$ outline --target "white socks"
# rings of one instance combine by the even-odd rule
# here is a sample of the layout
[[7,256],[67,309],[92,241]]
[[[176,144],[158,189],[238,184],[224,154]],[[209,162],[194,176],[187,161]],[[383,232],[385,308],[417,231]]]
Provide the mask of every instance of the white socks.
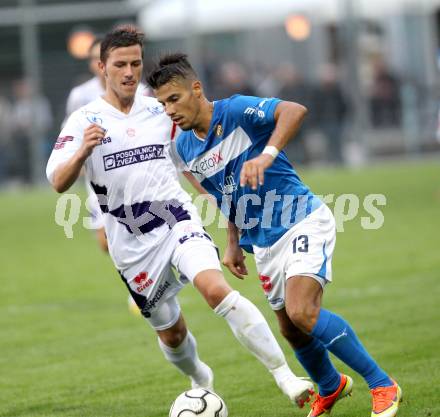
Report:
[[213,374],[211,369],[199,359],[197,352],[197,346],[194,336],[188,331],[186,337],[178,347],[173,348],[166,345],[158,338],[159,345],[166,359],[174,365],[184,374],[190,377],[193,388],[204,388],[213,389]]
[[303,381],[295,376],[288,366],[285,357],[268,324],[261,313],[254,304],[240,295],[236,290],[227,295],[215,309],[215,313],[225,318],[237,339],[260,360],[261,363],[270,371],[279,387],[284,394],[288,396],[291,401],[296,403],[301,406],[310,395],[309,390],[313,389],[313,384],[307,381]]
[[234,334],[239,341],[258,358],[269,371],[273,371],[286,364],[286,360],[282,351],[261,312],[257,309],[255,305],[245,298],[240,295],[237,291],[231,291],[214,310],[216,314],[225,318]]

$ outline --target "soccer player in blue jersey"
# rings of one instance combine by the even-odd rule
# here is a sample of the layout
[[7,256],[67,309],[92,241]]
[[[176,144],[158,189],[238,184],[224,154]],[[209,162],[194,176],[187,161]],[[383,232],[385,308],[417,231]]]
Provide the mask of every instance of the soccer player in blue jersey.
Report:
[[338,372],[330,360],[328,352],[332,353],[365,378],[372,394],[373,404],[372,417],[392,417],[396,415],[401,397],[401,389],[378,365],[367,352],[346,320],[321,306],[323,289],[331,280],[331,263],[335,242],[335,222],[330,210],[300,179],[282,150],[298,130],[307,111],[302,105],[273,98],[262,98],[237,95],[211,103],[204,95],[202,85],[184,53],[165,55],[148,76],[148,82],[170,117],[183,131],[177,139],[176,145],[177,153],[205,190],[215,196],[218,206],[229,220],[228,241],[224,263],[239,279],[248,273],[240,246],[254,253],[259,276],[269,302],[278,319],[281,332],[295,350],[296,357],[320,388],[308,417],[316,417],[330,411],[336,402],[351,393],[353,382],[351,378]]

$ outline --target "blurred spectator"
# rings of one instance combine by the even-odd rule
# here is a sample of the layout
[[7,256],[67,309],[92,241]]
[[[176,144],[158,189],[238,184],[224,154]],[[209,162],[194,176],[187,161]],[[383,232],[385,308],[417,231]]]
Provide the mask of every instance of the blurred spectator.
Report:
[[256,78],[258,81],[256,84],[256,95],[263,97],[277,97],[280,86],[280,80],[278,80],[278,75],[277,70],[279,67],[275,66],[275,67],[270,64],[264,65],[256,65],[255,68]]
[[214,95],[217,99],[228,97],[235,94],[250,95],[255,95],[255,90],[251,84],[250,75],[242,64],[234,61],[230,61],[223,64],[220,69],[219,78],[214,89]]
[[326,64],[319,69],[319,82],[314,92],[311,107],[311,113],[315,127],[325,136],[328,146],[328,156],[330,162],[338,164],[343,163],[343,158],[342,141],[344,126],[347,114],[348,104],[338,81],[337,68],[332,64]]
[[[309,108],[311,99],[311,89],[294,65],[290,63],[283,63],[274,71],[274,77],[277,87],[277,91],[272,92],[272,95],[284,100],[296,102]],[[297,134],[293,141],[288,144],[288,151],[294,161],[304,164],[311,162],[307,152],[307,147],[304,142],[307,130],[310,126],[310,116],[307,116],[300,130]]]
[[[27,184],[32,183],[32,148],[43,160],[44,147],[47,140],[47,135],[52,125],[53,120],[50,105],[48,99],[42,95],[35,95],[31,83],[26,79],[16,81],[13,86],[12,128],[13,136],[8,157],[10,162],[9,171],[11,178]],[[33,147],[31,141],[36,141]]]
[[294,65],[290,63],[283,63],[276,69],[275,76],[278,82],[278,90],[275,95],[281,99],[294,101],[303,105],[308,106],[311,98],[311,89]]
[[396,76],[388,69],[383,59],[380,57],[373,62],[373,83],[370,95],[370,104],[371,120],[374,127],[396,127],[400,125],[401,115],[400,90],[400,82]]
[[96,38],[91,45],[89,51],[89,70],[94,76],[93,78],[73,88],[68,97],[66,105],[66,118],[76,110],[94,100],[103,94],[105,89],[105,80],[104,75],[99,68],[101,38]]
[[9,153],[9,149],[11,142],[12,125],[11,114],[11,106],[7,99],[1,96],[0,97],[0,184],[5,181],[8,173],[8,162],[10,159]]

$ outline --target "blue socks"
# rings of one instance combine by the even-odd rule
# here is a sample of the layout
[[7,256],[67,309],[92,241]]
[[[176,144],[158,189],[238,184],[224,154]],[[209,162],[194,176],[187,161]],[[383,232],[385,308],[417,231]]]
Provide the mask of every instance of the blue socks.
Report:
[[314,382],[318,384],[319,392],[320,396],[326,396],[332,394],[338,387],[340,383],[340,375],[331,362],[329,358],[327,350],[319,340],[315,338],[306,346],[295,350],[295,354],[298,360],[310,376]]
[[[370,389],[382,386],[391,386],[393,383],[386,373],[381,369],[364,348],[351,326],[341,317],[325,309],[321,309],[317,322],[311,334],[323,345],[321,349],[328,350],[350,367],[364,377],[367,382]],[[324,366],[320,363],[322,359],[317,360],[316,355],[314,360],[318,362],[314,364],[312,371],[317,375],[316,381],[319,386],[321,396],[321,377],[325,381],[324,387],[327,387],[329,375],[328,363],[324,360]],[[308,356],[301,353],[303,349],[309,348],[309,345],[297,352],[298,359],[306,370],[315,381],[315,375],[309,372],[308,366],[312,362]],[[314,340],[310,345],[315,344],[314,350],[309,352],[320,356],[324,359],[324,355],[318,348]],[[306,357],[305,363],[302,362],[301,355]],[[335,391],[339,384],[339,379],[338,384],[330,393]],[[330,362],[327,355],[326,360]],[[335,368],[330,364],[336,373]]]

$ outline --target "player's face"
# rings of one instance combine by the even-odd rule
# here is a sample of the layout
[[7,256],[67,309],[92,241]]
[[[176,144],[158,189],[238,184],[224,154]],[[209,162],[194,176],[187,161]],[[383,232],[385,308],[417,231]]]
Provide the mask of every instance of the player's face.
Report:
[[202,94],[201,84],[199,81],[181,80],[173,80],[168,83],[160,87],[154,91],[158,100],[165,108],[166,113],[172,120],[177,125],[183,130],[190,130],[198,127],[200,116],[200,101]]
[[141,45],[133,45],[126,47],[119,47],[114,49],[109,52],[107,59],[105,63],[100,63],[100,67],[104,74],[108,92],[108,89],[119,98],[123,100],[133,99],[140,81],[143,67]]

